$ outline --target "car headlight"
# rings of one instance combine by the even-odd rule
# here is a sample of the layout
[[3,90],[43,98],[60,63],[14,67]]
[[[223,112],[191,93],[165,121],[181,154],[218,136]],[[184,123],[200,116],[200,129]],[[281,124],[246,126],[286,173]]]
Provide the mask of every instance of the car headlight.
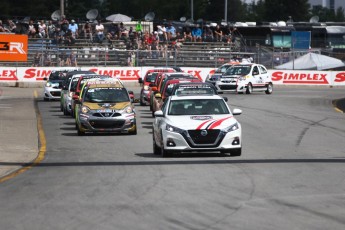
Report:
[[239,129],[239,125],[237,121],[236,123],[224,129],[222,129],[226,132],[231,132]]
[[145,85],[143,89],[147,91],[148,89],[149,91],[149,86],[147,85]]
[[46,87],[51,87],[53,85],[49,82],[47,82],[46,85]]
[[184,130],[168,124],[166,124],[166,130],[171,132],[182,133]]
[[73,92],[69,92],[69,97],[73,97]]
[[127,113],[133,113],[134,112],[132,107],[130,106],[127,107],[123,110]]
[[81,112],[85,114],[89,112],[90,111],[89,107],[86,106],[82,106],[81,108]]
[[246,80],[246,76],[242,76],[237,79],[240,81],[245,81]]

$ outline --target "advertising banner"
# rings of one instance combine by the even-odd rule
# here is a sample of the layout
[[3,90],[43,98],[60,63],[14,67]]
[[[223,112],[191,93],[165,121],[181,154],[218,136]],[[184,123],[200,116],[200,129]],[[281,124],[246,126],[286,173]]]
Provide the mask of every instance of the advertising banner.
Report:
[[5,34],[0,34],[0,61],[15,62],[22,62],[20,61],[26,62],[27,60],[28,41],[28,37],[27,35]]

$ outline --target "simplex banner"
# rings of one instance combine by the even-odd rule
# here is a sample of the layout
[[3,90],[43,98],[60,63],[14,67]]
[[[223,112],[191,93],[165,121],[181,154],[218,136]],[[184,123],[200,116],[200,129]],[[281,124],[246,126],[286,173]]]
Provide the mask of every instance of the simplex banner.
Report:
[[[144,76],[148,69],[154,68],[152,67],[83,67],[79,68],[67,67],[12,67],[0,67],[0,82],[43,82],[45,78],[49,77],[50,73],[55,70],[64,70],[69,69],[88,70],[93,71],[98,74],[109,75],[115,78],[119,78],[123,81],[129,81],[131,82],[136,81]],[[345,71],[325,71],[303,70],[268,70],[268,72],[272,77],[273,84],[280,85],[314,85],[337,86],[345,86]],[[189,73],[198,78],[204,81],[209,74],[214,72],[214,68],[206,68],[182,67],[181,69],[185,72]]]

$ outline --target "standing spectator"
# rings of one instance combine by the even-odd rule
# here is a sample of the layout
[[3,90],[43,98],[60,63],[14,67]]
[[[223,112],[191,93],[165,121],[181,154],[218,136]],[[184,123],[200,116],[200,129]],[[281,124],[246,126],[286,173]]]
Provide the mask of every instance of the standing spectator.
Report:
[[0,32],[11,32],[6,28],[5,27],[2,22],[2,20],[0,20]]
[[47,27],[44,21],[45,20],[40,20],[42,21],[38,22],[38,34],[40,38],[46,38],[47,32]]
[[139,20],[136,25],[135,31],[140,37],[142,34],[143,30],[141,22],[141,20]]
[[71,30],[73,38],[76,39],[78,38],[78,24],[75,23],[75,20],[72,19],[70,24],[69,25],[68,29]]
[[70,65],[74,67],[77,67],[78,66],[77,61],[77,56],[75,51],[72,51],[69,58],[70,60]]
[[157,30],[160,40],[161,41],[167,41],[167,36],[166,29],[164,25],[159,25],[157,26]]
[[108,31],[107,36],[106,36],[109,41],[111,42],[118,39],[118,35],[119,31],[118,24],[117,26],[116,22],[112,22],[108,29]]
[[29,21],[28,30],[28,37],[31,38],[35,38],[36,36],[37,31],[36,30],[33,20],[31,20]]
[[66,18],[64,14],[63,16],[62,14],[61,19],[59,23],[62,31],[64,31],[66,33],[68,29],[69,25],[69,22]]
[[100,20],[98,20],[98,22],[96,26],[95,25],[96,35],[96,42],[100,43],[101,45],[105,37],[104,34],[104,27]]
[[55,30],[55,26],[52,21],[53,20],[49,20],[48,22],[47,29],[47,33],[48,31],[47,36],[49,38],[53,38],[54,36],[53,37]]
[[51,60],[51,56],[52,55],[48,54],[48,52],[45,52],[43,56],[43,65],[46,66],[51,66],[52,62]]
[[65,63],[67,60],[67,56],[65,52],[61,52],[59,55],[59,66],[62,67],[66,65],[66,63]]
[[93,40],[92,29],[92,27],[89,21],[88,21],[84,24],[83,29],[84,36],[87,40],[89,38],[91,42]]
[[40,66],[41,58],[41,54],[38,52],[37,51],[34,57],[32,67],[36,67]]
[[201,41],[202,41],[202,31],[199,25],[195,25],[197,26],[193,28],[192,33],[193,40],[194,42]]
[[223,33],[219,25],[217,25],[214,31],[214,36],[217,42],[218,40],[219,42],[222,41]]
[[55,27],[55,31],[53,32],[52,37],[53,38],[52,43],[56,45],[59,44],[61,44],[63,42],[64,38],[64,33],[65,32],[61,31],[60,26],[56,26],[58,27]]

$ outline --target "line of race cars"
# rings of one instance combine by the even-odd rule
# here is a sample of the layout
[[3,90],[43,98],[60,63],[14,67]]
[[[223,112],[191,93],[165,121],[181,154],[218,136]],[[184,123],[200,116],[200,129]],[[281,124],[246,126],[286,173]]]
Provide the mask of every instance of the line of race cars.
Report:
[[[138,102],[142,106],[149,106],[154,118],[152,127],[153,153],[166,157],[177,153],[194,152],[219,152],[232,156],[240,156],[242,151],[242,131],[241,126],[234,116],[243,113],[240,109],[230,110],[226,97],[219,96],[224,92],[233,92],[250,94],[255,91],[263,91],[267,94],[273,93],[273,85],[265,67],[258,64],[247,64],[229,63],[227,67],[221,66],[212,76],[208,76],[205,82],[187,73],[182,72],[179,68],[160,67],[149,70],[143,78],[137,80],[142,85]],[[51,77],[47,81],[44,93],[44,100],[59,99],[61,111],[66,115],[71,114],[75,119],[77,132],[80,136],[86,133],[118,133],[137,134],[137,123],[134,101],[134,93],[127,90],[124,84],[120,80],[86,71],[61,71],[57,73],[53,71]],[[56,89],[60,87],[60,95]]]

